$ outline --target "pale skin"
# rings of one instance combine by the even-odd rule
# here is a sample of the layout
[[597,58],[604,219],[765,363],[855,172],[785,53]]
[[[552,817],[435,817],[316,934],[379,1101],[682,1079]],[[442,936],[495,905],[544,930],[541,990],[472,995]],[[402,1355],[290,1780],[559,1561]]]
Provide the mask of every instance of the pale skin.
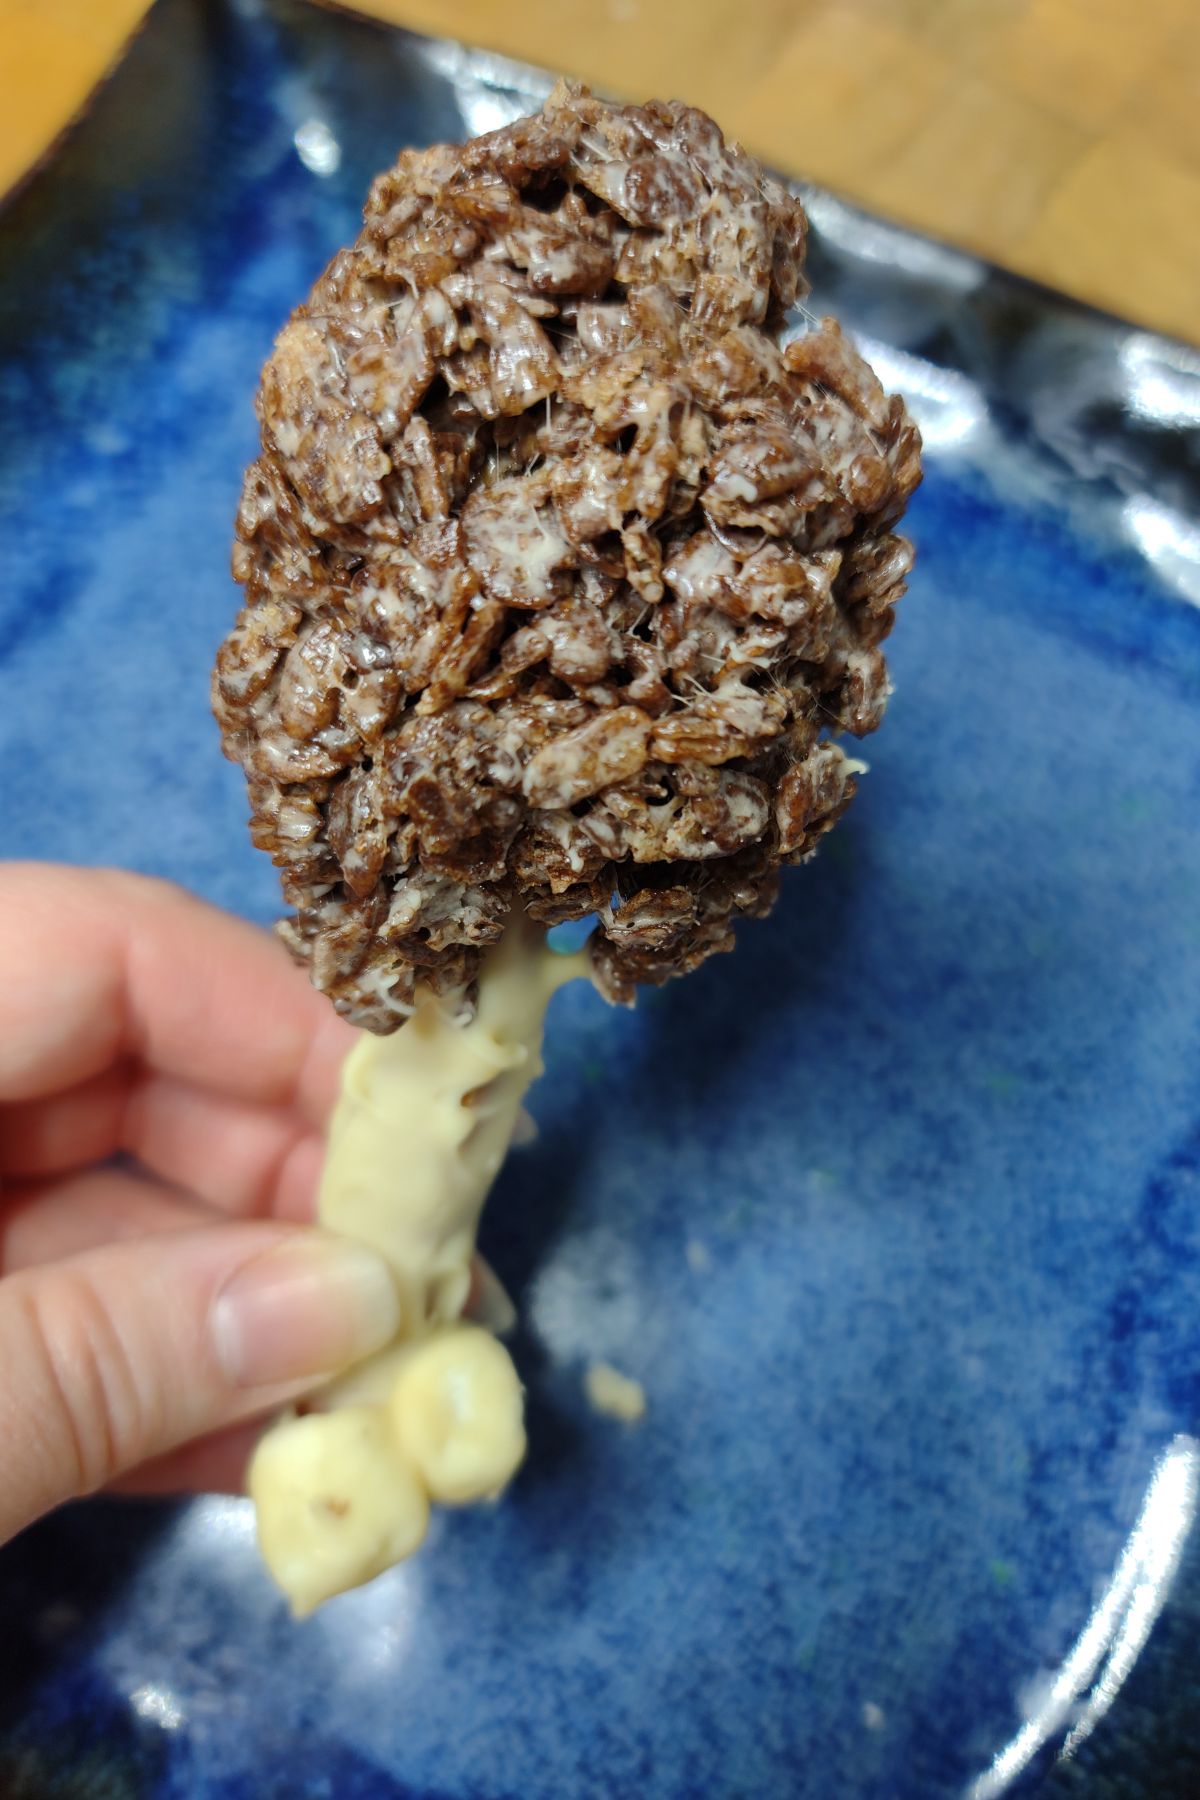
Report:
[[[337,1095],[342,1062],[355,1037],[270,936],[167,885],[126,874],[9,864],[0,870],[0,1542],[66,1499],[114,1485],[143,1492],[238,1489],[263,1417],[391,1339],[400,1316],[390,1277],[374,1253],[311,1227],[328,1115]],[[105,1166],[118,1154],[136,1160],[136,1168]]]

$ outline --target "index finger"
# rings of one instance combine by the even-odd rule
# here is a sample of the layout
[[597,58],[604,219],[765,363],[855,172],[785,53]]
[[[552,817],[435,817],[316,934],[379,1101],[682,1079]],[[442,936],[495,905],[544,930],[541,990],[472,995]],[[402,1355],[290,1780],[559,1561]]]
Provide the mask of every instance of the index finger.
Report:
[[323,1117],[353,1031],[309,984],[274,937],[166,883],[117,871],[14,863],[0,870],[0,1100],[24,1100],[60,1092],[128,1058],[219,1093],[262,1104],[285,1106],[317,1120]]

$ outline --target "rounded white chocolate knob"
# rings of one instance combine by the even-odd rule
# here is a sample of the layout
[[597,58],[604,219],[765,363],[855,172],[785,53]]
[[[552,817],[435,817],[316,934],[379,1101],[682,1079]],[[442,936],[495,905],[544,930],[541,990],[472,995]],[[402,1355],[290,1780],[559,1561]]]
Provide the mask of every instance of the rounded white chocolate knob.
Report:
[[507,1351],[487,1332],[475,1326],[459,1326],[436,1334],[414,1346],[399,1375],[390,1396],[389,1409],[402,1450],[412,1459],[434,1499],[447,1504],[463,1503],[493,1495],[510,1479],[525,1454],[522,1388]]
[[376,1406],[356,1406],[329,1413],[313,1413],[279,1422],[261,1440],[250,1466],[247,1488],[256,1506],[259,1545],[270,1571],[290,1599],[295,1614],[302,1617],[330,1597],[369,1580],[412,1553],[426,1536],[430,1502],[421,1481],[398,1445],[386,1410]]

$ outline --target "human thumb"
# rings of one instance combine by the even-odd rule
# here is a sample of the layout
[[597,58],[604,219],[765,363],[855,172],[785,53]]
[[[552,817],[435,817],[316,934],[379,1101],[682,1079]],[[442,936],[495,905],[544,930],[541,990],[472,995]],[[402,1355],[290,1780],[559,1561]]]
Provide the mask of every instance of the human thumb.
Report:
[[308,1228],[237,1223],[113,1244],[52,1264],[22,1271],[0,1281],[0,1542],[59,1502],[93,1491],[149,1458],[163,1455],[192,1439],[283,1403],[387,1342],[399,1326],[396,1290],[384,1262],[367,1247]]

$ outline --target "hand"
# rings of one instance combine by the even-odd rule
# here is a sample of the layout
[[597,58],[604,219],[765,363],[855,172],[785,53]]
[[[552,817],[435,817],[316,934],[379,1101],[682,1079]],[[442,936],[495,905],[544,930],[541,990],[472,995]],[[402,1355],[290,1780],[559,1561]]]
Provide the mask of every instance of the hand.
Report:
[[0,867],[0,1542],[58,1502],[115,1482],[144,1491],[239,1487],[258,1418],[389,1340],[398,1325],[396,1295],[385,1267],[373,1252],[311,1228],[325,1123],[352,1033],[269,936],[162,883],[124,874],[35,865]]

